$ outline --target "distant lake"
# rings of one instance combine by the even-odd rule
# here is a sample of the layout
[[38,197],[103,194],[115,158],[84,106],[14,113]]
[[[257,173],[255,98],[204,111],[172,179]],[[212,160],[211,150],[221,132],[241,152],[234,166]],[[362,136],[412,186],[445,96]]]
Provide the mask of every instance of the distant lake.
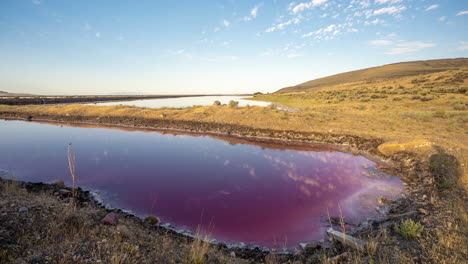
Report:
[[239,102],[239,106],[243,107],[249,105],[254,106],[267,106],[271,104],[270,102],[256,101],[250,100],[246,100],[247,96],[199,96],[195,97],[186,97],[174,98],[152,99],[140,100],[124,101],[110,102],[96,103],[92,105],[128,105],[140,107],[158,108],[167,107],[181,108],[182,107],[190,107],[195,105],[199,105],[203,106],[212,105],[215,101],[219,101],[223,104],[228,104],[231,100]]

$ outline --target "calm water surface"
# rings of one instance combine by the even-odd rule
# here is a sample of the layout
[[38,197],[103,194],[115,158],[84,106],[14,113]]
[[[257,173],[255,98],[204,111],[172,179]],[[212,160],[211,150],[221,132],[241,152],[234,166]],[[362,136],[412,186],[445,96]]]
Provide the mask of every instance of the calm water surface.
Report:
[[[340,206],[344,217],[358,221],[374,213],[375,199],[381,195],[394,196],[402,191],[402,183],[398,178],[380,173],[375,169],[376,164],[364,157],[321,149],[315,150],[291,150],[269,145],[260,146],[205,136],[196,136],[165,134],[153,131],[136,131],[87,127],[76,127],[18,121],[0,121],[0,169],[21,180],[37,182],[50,182],[60,179],[70,184],[66,155],[68,143],[72,143],[73,150],[76,154],[76,170],[79,185],[85,189],[98,190],[105,203],[112,207],[128,209],[140,216],[155,215],[179,229],[197,230],[198,225],[213,238],[227,242],[242,242],[270,247],[296,246],[300,242],[317,240],[323,238],[327,223],[327,208],[332,216],[338,216]],[[377,173],[380,177],[369,176]]]
[[268,102],[247,100],[243,99],[248,97],[234,96],[200,96],[198,97],[187,97],[175,98],[153,99],[142,100],[126,101],[95,103],[95,105],[129,105],[133,106],[154,108],[169,107],[173,107],[177,108],[184,107],[190,107],[196,105],[200,105],[204,106],[208,105],[212,105],[216,100],[221,102],[221,104],[228,104],[230,100],[238,101],[241,107],[248,105],[255,106],[267,106],[272,103]]

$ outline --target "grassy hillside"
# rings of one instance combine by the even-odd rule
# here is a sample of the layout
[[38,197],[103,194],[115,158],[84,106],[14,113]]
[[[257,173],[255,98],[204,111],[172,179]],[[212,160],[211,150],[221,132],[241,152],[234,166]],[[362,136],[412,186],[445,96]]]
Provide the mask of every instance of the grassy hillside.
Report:
[[295,86],[283,88],[278,91],[278,93],[284,93],[306,91],[323,87],[329,87],[346,83],[363,82],[387,81],[404,77],[439,72],[443,71],[464,69],[468,68],[468,58],[459,58],[457,59],[444,59],[438,60],[418,61],[397,63],[376,67],[343,73],[330,76],[309,81]]

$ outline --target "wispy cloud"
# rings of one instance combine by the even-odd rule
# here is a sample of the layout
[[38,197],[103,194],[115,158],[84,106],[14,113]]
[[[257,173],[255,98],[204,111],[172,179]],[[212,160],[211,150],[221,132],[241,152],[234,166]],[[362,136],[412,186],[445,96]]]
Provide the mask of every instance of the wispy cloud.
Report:
[[95,34],[96,38],[101,38],[101,33],[100,32],[96,32]]
[[257,17],[259,8],[263,5],[261,4],[258,5],[254,7],[250,10],[249,16],[247,16],[242,19],[245,21],[250,21],[256,18]]
[[393,43],[393,41],[387,40],[371,40],[369,43],[374,46],[385,46],[392,45]]
[[435,4],[433,5],[432,5],[426,8],[425,11],[427,11],[435,9],[439,7],[439,5]]
[[404,0],[375,0],[375,3],[380,4],[395,4],[400,3]]
[[93,27],[89,24],[87,23],[83,26],[83,30],[88,31],[90,31],[92,28]]
[[41,4],[41,0],[32,0],[32,3],[36,5],[37,5]]
[[406,10],[407,8],[404,6],[392,6],[383,8],[375,10],[374,9],[373,15],[385,15],[383,14],[392,15],[397,15]]
[[230,22],[228,20],[224,19],[222,22],[222,23],[225,27],[229,27],[230,26]]
[[462,51],[468,50],[468,42],[461,41],[459,42],[460,46],[456,49]]
[[271,27],[266,29],[265,32],[273,32],[277,30],[281,30],[288,26],[292,24],[296,24],[300,23],[301,19],[302,18],[297,17],[286,21],[287,22],[280,23]]
[[364,24],[367,25],[375,25],[380,24],[385,22],[386,21],[377,18],[371,21],[365,21]]
[[310,9],[314,7],[319,6],[327,2],[327,0],[313,0],[309,2],[303,2],[296,5],[294,5],[290,6],[290,10],[291,10],[293,14],[296,14],[303,11],[307,9]]
[[445,16],[443,16],[438,19],[438,20],[442,22],[443,22],[448,18]]
[[437,45],[433,43],[431,43],[418,41],[415,41],[411,42],[402,42],[395,45],[398,47],[393,48],[385,53],[385,54],[392,55],[410,53],[416,52],[426,48],[433,47]]
[[349,23],[337,24],[332,24],[326,27],[321,28],[319,29],[302,35],[302,37],[310,37],[314,36],[314,39],[321,40],[331,40],[335,38],[337,36],[345,32],[357,32],[359,31],[351,26],[354,24],[347,22]]
[[464,10],[466,11],[461,11],[456,14],[456,16],[467,15],[468,14],[468,10]]

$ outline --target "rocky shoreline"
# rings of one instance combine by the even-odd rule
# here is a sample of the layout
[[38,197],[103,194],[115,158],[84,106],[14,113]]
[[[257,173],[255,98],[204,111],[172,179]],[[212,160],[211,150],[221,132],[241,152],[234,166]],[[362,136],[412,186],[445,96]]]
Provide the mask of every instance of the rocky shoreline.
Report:
[[[429,214],[436,214],[434,202],[427,200],[438,192],[436,184],[438,176],[436,172],[430,170],[428,161],[420,160],[414,153],[400,152],[387,157],[378,151],[378,146],[383,143],[383,139],[369,138],[364,138],[352,135],[329,134],[309,132],[283,131],[264,129],[256,129],[239,125],[177,120],[116,117],[70,116],[6,112],[0,112],[0,118],[5,119],[35,121],[60,122],[76,124],[90,124],[102,126],[121,127],[128,127],[140,129],[153,129],[161,131],[171,131],[236,138],[255,142],[272,143],[287,146],[305,146],[316,143],[332,144],[345,151],[362,154],[377,159],[386,161],[386,165],[380,167],[383,171],[399,177],[405,181],[407,194],[403,198],[393,201],[382,200],[380,208],[382,212],[380,217],[363,222],[349,234],[365,239],[382,229],[391,228],[405,218],[411,218],[417,221]],[[78,204],[82,207],[91,207],[98,210],[100,218],[108,213],[113,212],[133,221],[137,226],[159,232],[169,232],[170,236],[177,240],[182,240],[186,243],[191,243],[193,238],[158,225],[152,225],[146,221],[117,209],[113,210],[107,209],[96,201],[88,191],[84,191],[78,188]],[[298,261],[304,262],[317,254],[324,254],[328,256],[336,256],[348,251],[342,244],[327,240],[316,243],[302,244],[302,250],[295,252],[287,252],[273,254],[283,260]],[[251,248],[229,247],[223,243],[217,243],[212,245],[226,255],[245,260],[256,262],[264,262],[273,253],[260,248]],[[59,198],[66,201],[70,198],[60,194],[60,189],[71,190],[71,189],[53,184],[18,182],[30,193],[59,193]],[[422,250],[412,242],[399,239],[391,243],[416,250]]]

